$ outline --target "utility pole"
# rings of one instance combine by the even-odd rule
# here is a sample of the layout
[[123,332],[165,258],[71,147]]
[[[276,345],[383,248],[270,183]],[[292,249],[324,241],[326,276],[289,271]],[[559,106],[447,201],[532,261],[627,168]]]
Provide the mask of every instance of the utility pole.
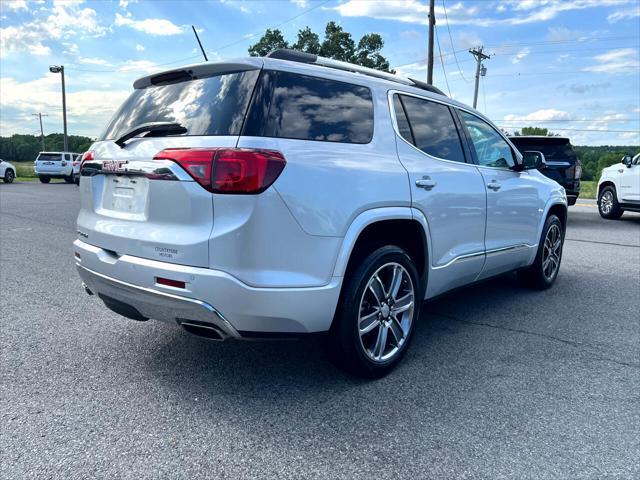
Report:
[[54,65],[49,67],[49,71],[52,73],[61,73],[62,89],[63,118],[64,135],[63,140],[64,147],[63,149],[66,153],[68,150],[68,142],[67,127],[66,104],[65,79],[64,70],[64,65],[58,66]]
[[45,141],[44,137],[42,120],[42,116],[49,116],[46,114],[42,114],[42,112],[40,112],[36,114],[32,114],[32,116],[36,116],[39,117],[40,128],[41,132],[41,144],[42,148],[41,152],[46,150],[45,145]]
[[433,85],[433,74],[434,52],[434,39],[435,17],[434,8],[435,10],[435,0],[430,0],[429,11],[429,35],[428,54],[427,77],[427,82],[429,85]]
[[477,104],[477,100],[479,87],[479,78],[482,72],[483,77],[487,70],[482,66],[482,61],[491,57],[483,53],[483,45],[470,50],[468,51],[475,57],[477,64],[475,78],[475,86],[474,93],[473,108],[476,108]]
[[197,41],[206,62],[208,59],[204,49],[197,33],[195,26],[192,25],[192,29]]

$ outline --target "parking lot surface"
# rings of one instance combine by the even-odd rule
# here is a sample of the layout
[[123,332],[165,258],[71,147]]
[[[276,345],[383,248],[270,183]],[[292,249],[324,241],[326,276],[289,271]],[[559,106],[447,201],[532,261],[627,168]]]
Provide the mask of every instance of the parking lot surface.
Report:
[[190,336],[172,325],[128,320],[108,311],[99,300],[82,292],[71,249],[79,203],[76,185],[17,183],[0,186],[0,254],[1,388],[0,446],[3,478],[379,478],[639,478],[640,469],[640,215],[625,213],[620,221],[603,221],[590,200],[571,208],[562,266],[554,288],[539,293],[520,287],[512,274],[426,302],[414,341],[402,365],[383,380],[365,381],[347,376],[328,364],[315,341],[243,342],[216,343]]

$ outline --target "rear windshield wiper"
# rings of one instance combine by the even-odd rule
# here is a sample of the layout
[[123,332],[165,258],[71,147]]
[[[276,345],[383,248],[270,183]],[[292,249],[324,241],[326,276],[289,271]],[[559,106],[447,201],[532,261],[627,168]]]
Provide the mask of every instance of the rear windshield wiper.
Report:
[[130,139],[137,136],[142,133],[162,133],[166,135],[178,135],[186,133],[187,129],[178,123],[170,122],[148,122],[135,126],[120,137],[114,141],[120,148],[124,148],[126,142]]

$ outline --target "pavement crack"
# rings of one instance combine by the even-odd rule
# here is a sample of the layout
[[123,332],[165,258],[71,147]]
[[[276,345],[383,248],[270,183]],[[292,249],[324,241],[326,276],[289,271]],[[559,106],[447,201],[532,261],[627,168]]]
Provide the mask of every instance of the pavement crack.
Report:
[[565,238],[565,241],[573,241],[587,243],[599,244],[625,247],[640,248],[640,245],[626,244],[621,243],[609,242],[590,240],[579,239],[569,238]]
[[636,368],[640,368],[640,364],[618,360],[613,358],[603,356],[598,354],[593,351],[597,348],[591,344],[569,340],[551,335],[527,330],[497,325],[485,322],[477,322],[461,319],[449,314],[445,314],[437,312],[431,314],[461,323],[472,325],[485,327],[542,338],[568,345],[581,350],[591,350],[589,353],[591,358],[599,360],[611,362],[621,366]]

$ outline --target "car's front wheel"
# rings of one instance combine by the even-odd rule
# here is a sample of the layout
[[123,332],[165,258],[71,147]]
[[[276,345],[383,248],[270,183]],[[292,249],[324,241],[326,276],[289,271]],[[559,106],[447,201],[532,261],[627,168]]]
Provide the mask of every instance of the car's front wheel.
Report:
[[556,280],[559,270],[561,261],[564,238],[564,231],[562,223],[558,217],[552,214],[547,219],[545,223],[534,262],[531,266],[518,272],[518,275],[525,284],[533,288],[543,290],[551,287]]
[[4,179],[3,179],[5,183],[11,183],[14,181],[15,177],[15,175],[14,171],[8,168],[5,172]]
[[422,298],[418,275],[412,259],[403,249],[393,246],[384,246],[367,255],[353,271],[346,277],[341,297],[332,327],[326,340],[326,347],[332,361],[350,373],[371,378],[383,376],[394,368],[406,352],[418,318]]
[[598,207],[601,217],[607,219],[618,219],[622,216],[623,212],[618,203],[615,188],[611,186],[606,186],[601,191],[598,197]]

